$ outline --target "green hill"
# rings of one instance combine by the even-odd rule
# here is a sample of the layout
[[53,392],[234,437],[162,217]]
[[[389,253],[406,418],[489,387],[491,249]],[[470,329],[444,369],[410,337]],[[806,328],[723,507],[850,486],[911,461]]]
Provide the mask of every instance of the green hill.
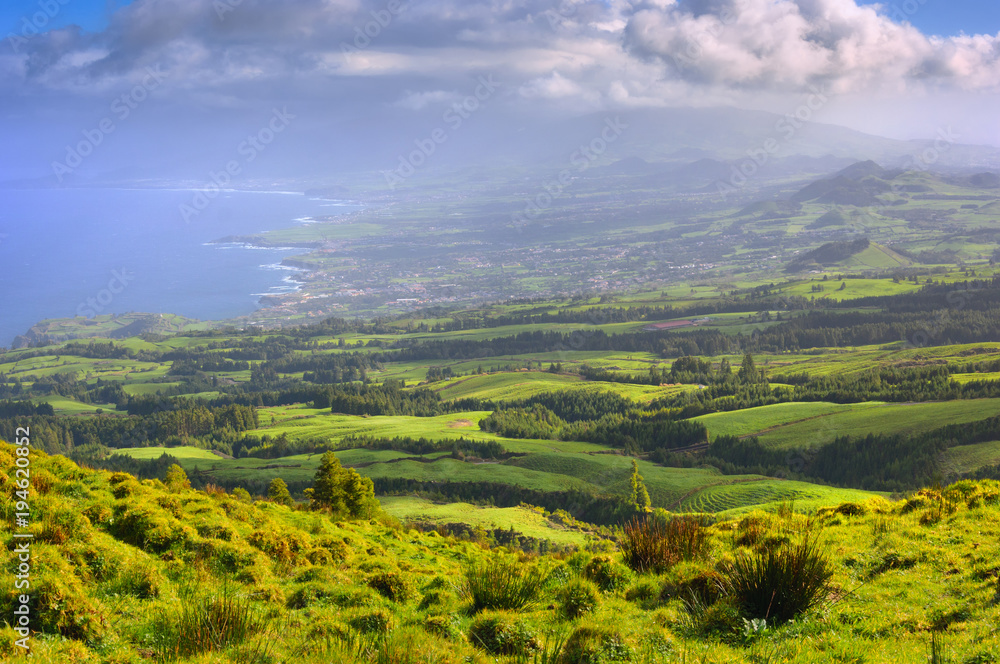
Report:
[[[527,556],[496,545],[503,530],[468,529],[463,539],[407,529],[388,517],[359,521],[334,521],[323,513],[258,501],[213,489],[201,492],[126,475],[81,469],[64,458],[31,451],[28,461],[31,479],[25,491],[31,519],[13,531],[15,448],[0,444],[0,476],[6,508],[2,603],[8,626],[0,630],[0,658],[7,662],[23,656],[19,643],[31,646],[33,660],[47,664],[79,662],[218,664],[255,662],[439,664],[627,662],[658,664],[691,661],[748,664],[762,660],[792,662],[927,662],[933,646],[955,662],[989,662],[1000,646],[996,631],[1000,482],[961,482],[941,492],[925,490],[895,504],[879,498],[821,508],[805,517],[787,503],[774,511],[738,514],[716,521],[679,520],[695,539],[687,555],[664,539],[664,566],[646,572],[632,555],[600,544],[601,552]],[[815,577],[816,606],[795,610],[781,580],[733,564],[743,558],[768,560],[768,551],[793,552],[805,536],[816,543],[812,555],[831,577]],[[27,639],[13,627],[21,606],[27,606]],[[17,566],[24,558],[30,586],[15,587]],[[756,609],[749,582],[771,601]],[[27,540],[30,554],[21,556],[13,549]],[[553,524],[570,522],[538,512]],[[500,612],[476,607],[510,605]]]
[[827,243],[798,257],[786,265],[785,271],[791,273],[815,269],[838,267],[881,270],[912,265],[913,261],[887,247],[873,243],[865,237],[856,240]]

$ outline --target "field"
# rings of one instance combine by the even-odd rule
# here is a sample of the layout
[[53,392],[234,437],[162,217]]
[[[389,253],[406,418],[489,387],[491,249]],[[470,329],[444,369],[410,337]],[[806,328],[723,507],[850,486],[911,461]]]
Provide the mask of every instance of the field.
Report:
[[959,424],[988,418],[1000,414],[1000,398],[953,402],[906,404],[867,404],[862,408],[854,408],[776,427],[760,432],[761,441],[770,446],[780,448],[805,445],[819,445],[830,441],[839,436],[875,433],[892,433],[913,434],[925,432],[950,424]]
[[947,473],[957,475],[974,471],[985,466],[995,466],[1000,464],[1000,440],[982,443],[952,447],[945,452],[942,462],[942,468]]
[[416,522],[427,524],[443,525],[452,523],[465,524],[491,529],[498,528],[512,528],[517,532],[527,536],[560,544],[584,545],[586,538],[583,533],[559,526],[544,517],[539,511],[524,507],[502,508],[477,506],[464,503],[437,503],[421,498],[387,496],[378,500],[387,513],[405,523]]
[[[429,384],[443,398],[455,400],[470,397],[500,401],[526,399],[539,393],[569,390],[595,391],[610,391],[638,402],[647,402],[694,388],[690,386],[673,386],[667,387],[596,381],[583,381],[578,374],[556,374],[534,371],[525,371],[490,375],[478,375]],[[637,373],[647,369],[650,364],[633,359],[627,361]],[[602,358],[593,366],[621,366],[612,358]]]
[[878,404],[853,404],[847,405],[818,402],[786,403],[758,407],[729,412],[716,413],[700,416],[694,419],[703,423],[707,427],[712,438],[723,436],[739,436],[758,435],[770,429],[789,425],[793,423],[843,412],[864,410]]
[[[437,504],[407,497],[385,499],[386,511],[359,520],[227,494],[132,480],[80,468],[64,459],[31,452],[31,470],[45,476],[49,490],[33,497],[32,591],[48,598],[58,592],[58,604],[42,603],[31,614],[39,628],[68,635],[32,638],[33,660],[49,664],[76,661],[113,661],[139,664],[148,652],[158,661],[244,661],[266,641],[269,657],[311,664],[387,661],[416,664],[415,654],[439,664],[512,664],[530,660],[534,647],[576,664],[578,644],[594,634],[613,643],[619,661],[666,664],[700,661],[721,664],[760,664],[762,653],[789,663],[870,661],[921,664],[942,650],[952,662],[989,662],[1000,645],[996,637],[996,580],[991,566],[998,554],[1000,487],[996,482],[966,483],[941,493],[929,490],[904,502],[862,498],[807,516],[790,511],[718,514],[713,525],[698,527],[705,544],[687,560],[657,572],[630,570],[622,553],[603,545],[601,553],[513,555],[507,548],[492,549],[475,526],[509,528],[563,545],[591,546],[579,533],[559,528],[538,511]],[[815,542],[814,558],[830,575],[818,584],[819,603],[793,610],[791,620],[779,620],[769,611],[789,606],[774,586],[768,606],[721,610],[741,596],[730,590],[708,599],[709,612],[699,612],[681,593],[697,591],[699,578],[744,579],[779,585],[783,581],[736,574],[726,563],[738,555],[762,555],[808,536]],[[489,561],[516,575],[536,573],[543,582],[527,594],[528,601],[500,614],[533,640],[504,651],[477,637],[496,614],[475,607],[476,568]],[[400,526],[396,519],[472,525],[464,540]],[[14,661],[18,636],[9,625],[0,630],[0,657]],[[582,586],[592,600],[575,618],[565,588]],[[13,585],[18,553],[6,551],[0,581]],[[0,444],[0,462],[14,464],[13,447]],[[771,497],[800,501],[802,494],[771,490]],[[506,598],[496,581],[484,575],[482,584]],[[14,599],[6,595],[4,610],[14,611]],[[752,618],[764,634],[751,633]]]

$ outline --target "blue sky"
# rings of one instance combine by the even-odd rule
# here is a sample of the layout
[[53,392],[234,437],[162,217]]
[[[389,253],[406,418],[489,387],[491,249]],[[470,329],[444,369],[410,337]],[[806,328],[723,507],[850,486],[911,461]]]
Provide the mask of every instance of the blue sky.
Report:
[[[963,31],[968,34],[997,34],[1000,30],[1000,3],[995,0],[925,0],[921,5],[921,0],[889,0],[882,2],[864,1],[858,4],[881,4],[887,8],[887,14],[906,16],[909,22],[926,34],[946,36],[956,35]],[[914,8],[917,11],[908,12]]]
[[[968,34],[997,34],[1000,30],[1000,2],[996,0],[913,0],[884,0],[880,2],[861,0],[860,5],[882,4],[891,16],[904,16],[924,33],[945,36],[956,35],[963,31]],[[19,29],[25,16],[30,16],[39,11],[42,4],[58,3],[60,10],[46,27],[61,27],[71,24],[79,25],[89,31],[99,31],[107,24],[108,16],[118,6],[130,4],[133,0],[6,0],[0,4],[0,28],[3,34]]]
[[119,6],[129,4],[132,0],[5,0],[0,6],[0,27],[4,36],[11,31],[19,32],[22,26],[24,17],[32,17],[40,11],[44,11],[43,7],[58,7],[58,13],[51,9],[47,12],[54,15],[45,25],[46,29],[63,27],[73,24],[78,25],[89,31],[98,31],[107,25],[108,16]]

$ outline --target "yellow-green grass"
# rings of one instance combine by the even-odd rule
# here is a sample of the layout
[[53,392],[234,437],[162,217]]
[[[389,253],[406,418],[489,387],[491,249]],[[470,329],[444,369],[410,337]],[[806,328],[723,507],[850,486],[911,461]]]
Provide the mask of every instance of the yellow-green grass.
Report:
[[80,402],[70,398],[59,395],[51,395],[35,400],[39,403],[47,403],[53,406],[57,414],[62,415],[87,415],[96,414],[99,410],[105,413],[116,413],[115,404],[89,404]]
[[775,503],[794,501],[797,511],[808,511],[826,505],[865,500],[877,494],[859,490],[828,487],[802,482],[771,479],[760,479],[709,486],[682,500],[675,511],[698,512],[715,512],[731,515],[742,513],[755,509],[773,508]]
[[1000,372],[985,372],[981,373],[970,373],[952,374],[951,379],[958,383],[962,384],[975,381],[995,381],[1000,380]]
[[475,375],[436,382],[429,386],[444,399],[459,399],[472,397],[481,399],[510,400],[524,399],[540,393],[559,391],[571,385],[584,382],[580,375],[566,374],[556,374],[545,372],[528,371],[524,372],[507,372],[496,374]]
[[[589,455],[548,452],[539,452],[511,461],[506,464],[515,465],[527,472],[542,472],[554,478],[563,477],[585,480],[591,490],[614,495],[625,496],[629,495],[632,458],[617,454],[593,454]],[[717,484],[728,484],[750,479],[762,479],[755,475],[739,475],[725,476],[714,469],[690,468],[670,468],[640,460],[638,465],[654,507],[667,507],[706,486]]]
[[818,416],[807,420],[773,428],[763,433],[760,438],[763,443],[772,447],[806,447],[828,443],[840,436],[862,436],[868,434],[918,434],[951,424],[959,424],[985,419],[1000,414],[1000,398],[908,404],[859,404],[848,410]]
[[405,523],[412,522],[440,525],[452,523],[459,523],[491,529],[512,529],[524,535],[561,544],[583,546],[586,538],[583,533],[558,526],[544,517],[539,511],[525,507],[498,508],[477,506],[466,503],[437,503],[423,498],[407,496],[385,496],[378,499],[387,513]]
[[[359,449],[337,451],[337,456],[345,466],[354,467],[362,474],[370,477],[414,479],[424,482],[484,482],[506,484],[544,492],[579,490],[614,495],[628,495],[632,459],[618,454],[586,454],[557,451],[541,447],[545,442],[535,443],[525,442],[525,448],[535,445],[532,453],[500,463],[453,460],[446,451],[419,457],[402,452]],[[136,458],[157,458],[164,453],[177,457],[180,464],[189,472],[200,471],[221,482],[266,481],[278,476],[289,482],[307,482],[313,479],[320,462],[320,454],[304,454],[272,459],[243,458],[224,459],[204,450],[189,447],[167,448],[128,448],[120,452]],[[724,476],[714,469],[691,469],[669,468],[639,460],[639,467],[654,505],[658,507],[675,507],[684,497],[691,498],[702,488],[717,485],[738,486],[745,481],[766,479],[755,475]],[[738,492],[724,507],[751,506],[760,502],[754,493]],[[718,488],[717,494],[725,494],[724,488]],[[763,503],[772,500],[766,494]]]
[[693,418],[706,426],[712,439],[722,436],[745,436],[759,433],[770,428],[810,418],[870,406],[874,404],[838,404],[823,402],[791,402],[757,407],[734,411],[714,413]]
[[576,374],[556,374],[534,371],[476,375],[442,381],[429,385],[445,399],[458,399],[471,397],[498,400],[522,400],[541,393],[560,391],[575,391],[612,392],[641,403],[673,395],[679,392],[694,389],[695,386],[673,386],[667,387],[598,381],[586,381]]
[[218,461],[222,459],[220,455],[208,450],[189,446],[170,447],[156,446],[158,447],[126,448],[115,450],[115,452],[137,459],[144,460],[155,459],[167,454],[181,460]]
[[[503,438],[480,430],[478,422],[489,415],[491,411],[474,411],[454,413],[433,417],[391,416],[361,416],[332,414],[327,410],[316,410],[302,405],[260,409],[261,428],[250,432],[251,435],[276,437],[284,433],[292,440],[316,438],[337,441],[347,436],[367,436],[383,438],[406,437],[434,440],[452,440],[463,437],[478,440],[496,440],[512,453],[542,448],[572,452],[589,452],[606,450],[602,446],[574,441],[558,441]],[[272,415],[276,424],[270,425]]]
[[[848,348],[822,348],[780,353],[755,353],[754,358],[758,367],[764,366],[769,376],[804,373],[817,377],[832,375],[846,375],[869,371],[880,366],[904,366],[950,364],[997,360],[1000,356],[1000,343],[992,342],[971,343],[919,348],[908,348],[898,344],[860,346]],[[716,362],[727,358],[733,366],[738,366],[742,359],[742,355],[721,355],[704,358]],[[990,374],[970,374],[969,376],[987,376]]]
[[132,396],[141,396],[154,394],[172,387],[178,387],[184,384],[180,382],[164,382],[162,383],[137,383],[127,384],[123,386],[123,390],[128,394]]
[[1000,441],[991,441],[982,443],[952,447],[945,451],[941,460],[941,468],[943,473],[947,475],[959,475],[977,470],[985,466],[992,466],[1000,464]]
[[[908,281],[895,282],[890,278],[882,279],[848,278],[841,280],[834,278],[823,279],[819,277],[813,279],[793,282],[780,288],[780,292],[784,295],[818,299],[822,298],[837,301],[856,299],[864,297],[897,295],[918,290],[922,286]],[[812,286],[822,285],[825,291],[819,292],[812,292]],[[843,290],[839,290],[842,284],[847,284]]]
[[[439,664],[513,664],[519,659],[490,656],[465,637],[474,619],[454,590],[464,568],[490,554],[475,544],[400,528],[379,520],[338,521],[318,513],[182,489],[171,493],[155,482],[111,482],[113,475],[79,469],[65,459],[33,453],[31,468],[46,480],[47,491],[35,494],[32,503],[32,591],[61,599],[32,606],[33,628],[45,630],[32,638],[33,660],[46,664],[80,661],[136,662],[150,657],[150,633],[169,640],[169,630],[155,631],[156,625],[182,626],[180,604],[195,611],[219,593],[251,598],[242,615],[258,616],[267,623],[261,632],[222,651],[199,653],[180,662],[242,662],[266,639],[270,658],[307,664],[366,664],[375,658],[351,651],[335,636],[352,621],[375,610],[385,612],[395,627],[390,636],[408,662],[412,653]],[[559,604],[560,583],[543,588],[536,604],[515,615],[545,643],[545,635],[569,633],[581,626],[611,630],[632,661],[659,664],[689,661],[741,664],[769,661],[808,664],[851,662],[924,664],[930,660],[930,633],[937,630],[950,663],[990,662],[998,651],[995,561],[1000,557],[1000,520],[996,482],[948,488],[947,500],[933,490],[908,503],[873,500],[821,516],[759,514],[743,528],[737,519],[724,519],[708,529],[706,559],[695,564],[694,572],[711,574],[739,551],[738,536],[752,534],[760,542],[785,539],[794,543],[809,534],[829,559],[834,596],[786,626],[768,622],[764,636],[753,641],[693,633],[685,598],[630,602],[623,589],[601,594],[592,617],[574,621],[547,607]],[[375,594],[369,583],[381,572],[393,573],[412,589],[411,596],[393,601]],[[8,548],[0,562],[0,583],[14,588],[17,553]],[[0,631],[0,660],[16,659],[15,633],[8,627]],[[677,569],[666,575],[644,574],[636,577],[656,593],[667,581],[677,582]],[[452,639],[422,628],[432,615],[455,627]],[[521,561],[547,572],[562,561],[542,555]],[[156,528],[125,528],[114,510]],[[0,460],[9,468],[15,460],[12,447],[2,446]],[[743,621],[738,616],[722,625],[742,635]],[[174,544],[166,548],[149,545],[169,537]],[[304,596],[306,607],[291,599]]]

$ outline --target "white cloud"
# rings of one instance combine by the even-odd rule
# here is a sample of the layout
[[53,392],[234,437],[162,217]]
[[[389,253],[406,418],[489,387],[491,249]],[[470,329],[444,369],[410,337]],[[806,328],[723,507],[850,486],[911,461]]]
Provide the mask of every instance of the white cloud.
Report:
[[[30,98],[33,90],[91,95],[140,76],[145,68],[158,63],[169,74],[165,89],[175,102],[203,105],[216,98],[228,106],[241,97],[282,101],[336,100],[337,107],[363,108],[376,104],[416,110],[445,100],[447,90],[465,90],[481,75],[495,75],[511,93],[498,97],[498,103],[573,111],[646,106],[732,104],[761,107],[783,98],[790,101],[814,84],[845,98],[916,99],[949,91],[993,95],[1000,93],[1000,36],[927,37],[912,26],[896,23],[875,6],[859,6],[855,0],[403,0],[404,10],[379,24],[372,16],[384,11],[388,0],[287,0],[278,7],[272,0],[244,0],[221,19],[205,0],[137,0],[116,14],[109,28],[99,35],[60,30],[29,40],[21,60],[0,59],[0,73],[6,85],[20,85],[18,99]],[[368,29],[370,38],[362,48],[353,48],[358,31]],[[354,49],[346,56],[342,44]]]

